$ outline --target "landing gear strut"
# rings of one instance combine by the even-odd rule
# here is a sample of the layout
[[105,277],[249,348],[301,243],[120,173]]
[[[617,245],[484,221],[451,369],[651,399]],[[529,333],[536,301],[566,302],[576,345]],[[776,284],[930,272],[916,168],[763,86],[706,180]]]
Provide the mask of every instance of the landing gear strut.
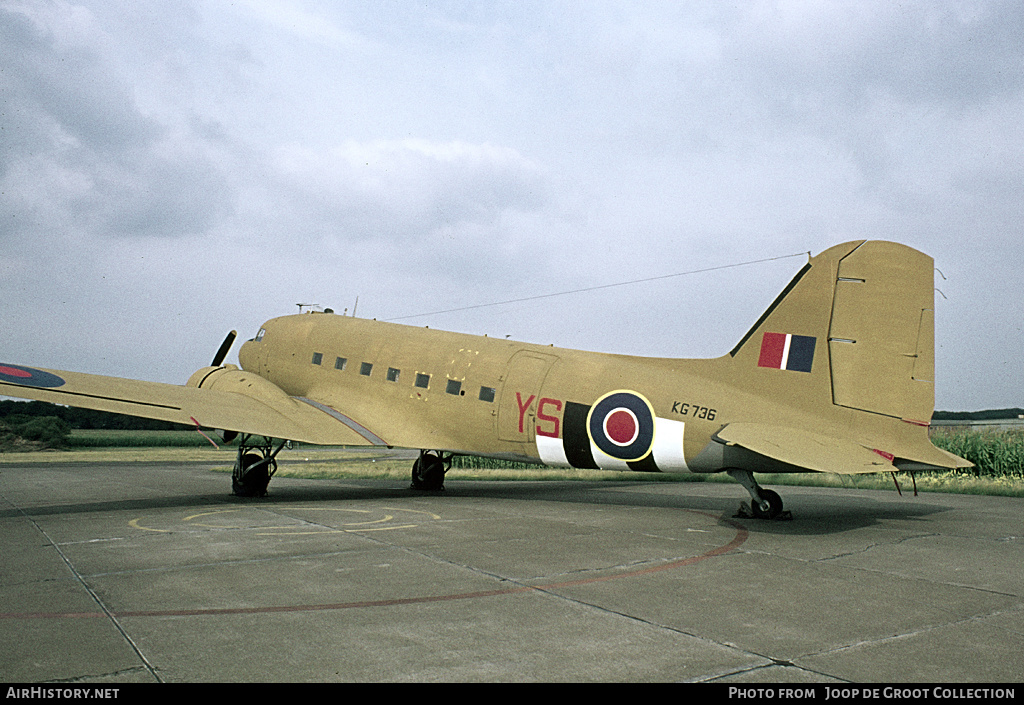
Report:
[[443,485],[445,473],[451,468],[452,455],[436,451],[421,450],[418,459],[413,463],[411,489],[430,491],[439,491],[444,489]]
[[[743,486],[751,496],[750,511],[750,517],[761,519],[792,519],[790,512],[784,512],[782,499],[776,492],[760,487],[749,470],[733,469],[727,471],[729,475]],[[741,511],[745,510],[746,506],[742,505]]]
[[283,441],[274,450],[271,438],[266,437],[256,440],[249,434],[243,434],[239,441],[238,453],[232,476],[232,489],[235,496],[254,497],[262,497],[266,495],[268,485],[277,468],[276,456],[288,441]]

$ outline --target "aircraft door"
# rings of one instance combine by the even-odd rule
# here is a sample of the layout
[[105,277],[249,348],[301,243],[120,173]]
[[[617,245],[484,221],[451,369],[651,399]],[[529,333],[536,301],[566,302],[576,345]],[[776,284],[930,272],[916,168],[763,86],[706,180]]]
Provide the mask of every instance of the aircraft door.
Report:
[[524,442],[533,442],[535,435],[536,415],[538,402],[544,380],[553,363],[557,360],[557,356],[525,350],[515,353],[509,362],[502,386],[499,402],[497,422],[497,434],[500,440]]

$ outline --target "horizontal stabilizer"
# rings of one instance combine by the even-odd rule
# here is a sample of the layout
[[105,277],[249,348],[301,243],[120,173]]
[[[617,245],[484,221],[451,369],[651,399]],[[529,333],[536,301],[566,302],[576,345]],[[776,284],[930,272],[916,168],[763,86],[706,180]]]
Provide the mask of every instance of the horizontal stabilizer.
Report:
[[737,445],[780,462],[813,471],[843,474],[890,472],[898,470],[885,456],[853,441],[822,435],[799,429],[751,423],[736,423],[727,425],[716,434],[717,439],[729,445]]

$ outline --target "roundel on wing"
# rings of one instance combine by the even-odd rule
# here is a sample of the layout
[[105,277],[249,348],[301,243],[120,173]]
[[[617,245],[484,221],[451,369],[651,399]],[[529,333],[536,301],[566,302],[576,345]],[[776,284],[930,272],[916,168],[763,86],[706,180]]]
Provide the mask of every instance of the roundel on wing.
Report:
[[641,460],[649,454],[653,444],[655,424],[653,408],[645,398],[633,392],[627,391],[616,391],[601,397],[592,407],[588,415],[587,429],[590,439],[601,451],[610,456],[625,461],[634,461]]
[[15,365],[4,364],[0,363],[0,381],[19,385],[43,388],[53,388],[65,385],[65,380],[58,376],[48,372],[32,368]]

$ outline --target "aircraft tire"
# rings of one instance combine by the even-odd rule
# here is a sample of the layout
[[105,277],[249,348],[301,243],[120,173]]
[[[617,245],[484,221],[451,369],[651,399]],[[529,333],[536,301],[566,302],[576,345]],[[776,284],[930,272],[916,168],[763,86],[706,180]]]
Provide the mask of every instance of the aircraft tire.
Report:
[[[238,477],[232,477],[232,489],[235,496],[254,497],[262,497],[266,495],[270,479],[270,463],[263,463]],[[258,463],[263,459],[261,455],[254,453],[247,453],[241,458],[242,468],[248,468]]]
[[443,484],[445,472],[443,460],[438,456],[428,453],[424,453],[414,462],[412,470],[412,489],[428,491],[436,491],[443,490]]
[[775,492],[771,490],[760,488],[759,493],[762,499],[768,502],[770,506],[767,511],[762,510],[758,502],[752,501],[751,508],[754,518],[763,519],[775,519],[782,513],[783,507],[783,503],[781,497]]

